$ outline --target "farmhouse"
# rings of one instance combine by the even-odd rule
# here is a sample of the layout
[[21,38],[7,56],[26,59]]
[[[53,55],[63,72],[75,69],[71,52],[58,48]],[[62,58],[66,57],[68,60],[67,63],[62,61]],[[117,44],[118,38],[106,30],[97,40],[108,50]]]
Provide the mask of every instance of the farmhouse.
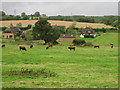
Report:
[[76,40],[76,34],[61,34],[59,40],[59,41],[64,42],[72,42],[75,38]]
[[84,28],[86,29],[81,30],[80,35],[80,37],[84,37],[84,35],[93,35],[95,38],[96,34],[95,31],[89,28]]
[[16,37],[14,36],[19,36],[22,32],[19,28],[15,27],[8,27],[7,30],[6,28],[2,34],[2,38],[10,38],[14,39]]

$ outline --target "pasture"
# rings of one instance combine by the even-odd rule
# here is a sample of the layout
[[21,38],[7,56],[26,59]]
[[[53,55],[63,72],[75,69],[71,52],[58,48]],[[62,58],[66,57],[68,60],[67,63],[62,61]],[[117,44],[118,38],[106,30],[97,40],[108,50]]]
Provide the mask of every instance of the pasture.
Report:
[[[5,27],[10,25],[11,23],[16,26],[16,24],[21,23],[22,23],[22,26],[25,27],[29,24],[34,25],[32,24],[36,24],[34,23],[38,21],[36,20],[13,20],[9,21],[2,21],[2,23],[0,27]],[[94,28],[114,28],[111,26],[100,23],[90,23],[80,22],[76,22],[76,27],[81,28],[91,27]],[[56,25],[57,23],[57,25],[69,27],[73,22],[68,21],[64,21],[52,20],[48,20],[49,23],[51,23],[51,25]],[[1,22],[1,21],[0,20],[0,22]]]
[[[75,51],[71,49],[71,51],[66,47],[70,46],[66,44],[62,46],[57,45],[50,48],[46,50],[46,47],[43,45],[36,45],[31,49],[28,45],[24,45],[27,49],[27,51],[20,51],[18,47],[21,45],[18,45],[7,43],[5,48],[2,48],[2,77],[2,82],[3,88],[117,88],[118,86],[118,48],[117,41],[118,43],[117,33],[106,33],[108,34],[103,34],[103,37],[98,37],[94,39],[88,40],[89,41],[93,41],[93,43],[102,45],[103,46],[99,48],[87,47],[83,47],[77,46]],[[104,39],[109,41],[111,43],[112,40],[114,44],[115,42],[115,46],[114,48],[110,48],[110,46],[106,43],[110,44],[108,42],[104,42],[103,43]],[[113,39],[107,38],[112,35],[114,36],[110,37],[115,39]]]

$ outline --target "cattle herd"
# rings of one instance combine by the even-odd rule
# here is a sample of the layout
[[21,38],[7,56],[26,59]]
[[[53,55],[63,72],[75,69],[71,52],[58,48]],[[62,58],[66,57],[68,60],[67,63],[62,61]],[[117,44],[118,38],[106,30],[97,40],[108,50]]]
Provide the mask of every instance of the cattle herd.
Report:
[[[24,46],[19,46],[20,51],[21,50],[23,50],[27,51],[26,47]],[[75,46],[72,46],[68,47],[68,49],[76,51],[75,50],[76,47]],[[46,49],[50,49],[48,48],[53,47],[53,45],[52,44],[48,44],[46,47]],[[95,45],[94,48],[100,48],[100,45]],[[4,43],[1,47],[4,48],[2,47],[6,47],[6,45]],[[110,47],[113,48],[113,44],[112,43],[108,44],[112,46]],[[33,45],[30,45],[30,48],[33,48]]]

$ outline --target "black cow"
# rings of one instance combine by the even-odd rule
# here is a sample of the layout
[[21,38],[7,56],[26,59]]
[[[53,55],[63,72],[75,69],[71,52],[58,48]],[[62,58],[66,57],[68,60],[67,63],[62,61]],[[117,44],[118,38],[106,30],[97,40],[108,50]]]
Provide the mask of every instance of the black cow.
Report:
[[30,45],[30,48],[33,48],[33,45]]
[[5,44],[4,44],[0,47],[5,47]]
[[111,47],[112,48],[113,48],[113,44],[110,43]]

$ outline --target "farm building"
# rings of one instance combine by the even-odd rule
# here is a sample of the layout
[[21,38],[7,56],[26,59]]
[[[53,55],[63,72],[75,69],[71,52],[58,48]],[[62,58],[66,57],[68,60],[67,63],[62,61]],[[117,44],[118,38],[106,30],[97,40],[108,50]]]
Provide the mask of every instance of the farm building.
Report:
[[84,35],[93,35],[95,38],[96,34],[95,31],[89,28],[84,28],[86,29],[81,30],[80,34],[81,35],[79,36],[84,38]]
[[64,42],[72,42],[75,38],[76,40],[76,34],[61,34],[59,40],[59,41]]
[[17,36],[21,36],[20,35],[22,32],[19,28],[15,27],[8,27],[8,28],[4,30],[2,34],[2,38],[10,38],[14,39],[16,35]]

